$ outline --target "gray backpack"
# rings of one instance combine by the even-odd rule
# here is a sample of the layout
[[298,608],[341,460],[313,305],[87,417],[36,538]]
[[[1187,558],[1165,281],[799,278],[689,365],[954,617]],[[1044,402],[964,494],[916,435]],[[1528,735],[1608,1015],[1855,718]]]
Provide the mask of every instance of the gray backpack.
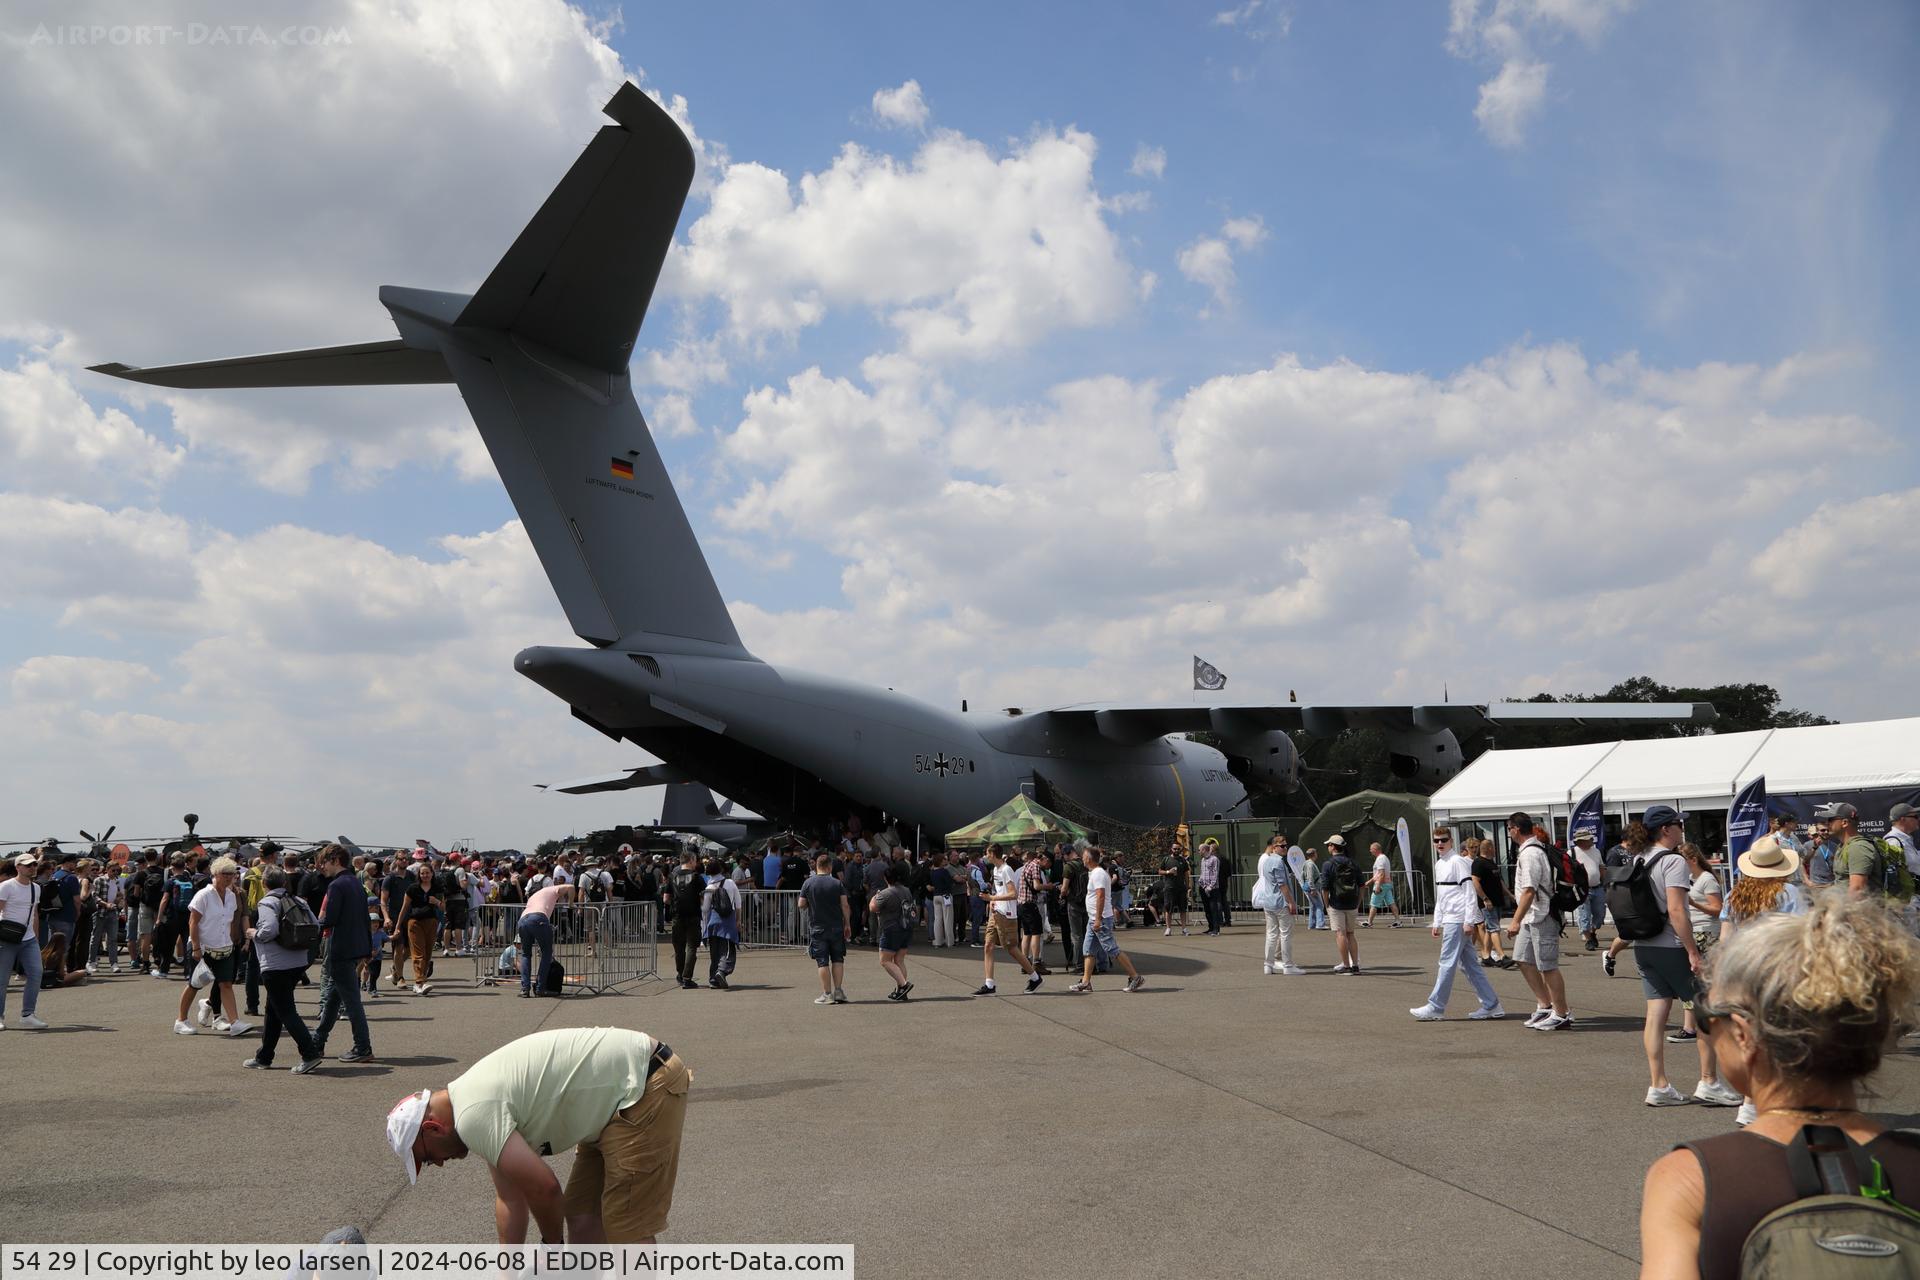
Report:
[[[1805,1125],[1789,1146],[1787,1156],[1798,1199],[1766,1215],[1749,1234],[1741,1251],[1741,1280],[1859,1280],[1920,1274],[1920,1213],[1894,1201],[1881,1164],[1837,1127]],[[1902,1130],[1902,1139],[1913,1140],[1913,1135]]]

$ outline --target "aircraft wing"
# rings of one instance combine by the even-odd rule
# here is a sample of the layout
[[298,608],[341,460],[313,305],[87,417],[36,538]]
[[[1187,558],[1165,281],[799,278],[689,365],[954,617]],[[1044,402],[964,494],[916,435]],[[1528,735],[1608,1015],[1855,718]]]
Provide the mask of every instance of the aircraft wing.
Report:
[[1316,738],[1331,738],[1348,729],[1369,728],[1392,731],[1472,733],[1504,724],[1561,723],[1583,725],[1666,723],[1708,724],[1716,717],[1712,705],[1704,703],[1561,703],[1507,702],[1490,704],[1366,705],[1143,705],[1118,703],[1077,704],[1037,713],[1064,725],[1080,724],[1116,741],[1140,742],[1169,733],[1209,731],[1231,737],[1271,731],[1299,731]]
[[535,784],[537,788],[563,794],[589,794],[665,785],[689,781],[691,777],[681,770],[665,763],[635,768],[612,774],[574,780],[557,784]]

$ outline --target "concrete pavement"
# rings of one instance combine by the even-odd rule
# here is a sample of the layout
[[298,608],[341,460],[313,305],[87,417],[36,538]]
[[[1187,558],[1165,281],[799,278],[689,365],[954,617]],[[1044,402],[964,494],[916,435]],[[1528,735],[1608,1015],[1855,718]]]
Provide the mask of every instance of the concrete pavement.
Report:
[[[1575,952],[1565,967],[1579,1030],[1541,1035],[1519,1025],[1532,1005],[1516,973],[1493,973],[1513,1018],[1470,1024],[1471,991],[1457,986],[1448,1022],[1419,1025],[1406,1012],[1426,995],[1437,945],[1422,927],[1362,931],[1363,976],[1331,976],[1331,935],[1295,930],[1303,978],[1263,977],[1257,926],[1192,939],[1135,929],[1120,936],[1150,981],[1137,995],[1104,977],[1095,995],[1073,996],[1057,973],[1031,998],[1003,961],[1000,996],[975,999],[980,952],[914,950],[914,1001],[895,1006],[872,951],[851,957],[848,1007],[815,1007],[815,967],[799,952],[746,952],[731,992],[685,992],[655,981],[612,996],[532,1001],[450,980],[472,963],[443,960],[435,994],[383,996],[373,1003],[375,1064],[327,1066],[307,1078],[241,1069],[257,1040],[170,1034],[177,985],[129,975],[43,996],[52,1032],[0,1032],[5,1148],[15,1175],[0,1185],[0,1220],[7,1241],[310,1241],[351,1222],[377,1242],[491,1240],[491,1186],[477,1161],[426,1170],[413,1190],[381,1139],[385,1110],[406,1091],[444,1082],[495,1045],[541,1027],[606,1024],[639,1027],[670,1042],[695,1073],[670,1241],[852,1241],[863,1274],[974,1278],[984,1269],[1056,1274],[1362,1277],[1534,1267],[1595,1279],[1636,1274],[1638,1189],[1646,1166],[1676,1141],[1732,1127],[1728,1109],[1644,1107],[1640,990],[1630,958],[1609,981],[1597,957]],[[1920,1063],[1903,1052],[1882,1072],[1880,1107],[1898,1115],[1920,1110]],[[1697,1078],[1694,1046],[1667,1046],[1673,1081],[1687,1091]],[[318,986],[301,993],[310,1021]]]

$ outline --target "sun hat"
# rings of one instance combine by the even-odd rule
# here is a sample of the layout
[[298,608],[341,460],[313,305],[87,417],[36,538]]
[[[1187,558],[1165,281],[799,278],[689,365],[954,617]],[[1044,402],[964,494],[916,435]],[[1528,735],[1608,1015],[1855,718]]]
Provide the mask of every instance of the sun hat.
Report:
[[412,1148],[428,1108],[432,1090],[422,1089],[403,1098],[391,1108],[386,1119],[386,1135],[388,1144],[401,1161],[407,1173],[410,1185],[417,1183],[419,1165]]
[[1737,864],[1740,875],[1766,879],[1791,877],[1800,867],[1800,857],[1796,851],[1781,845],[1773,836],[1762,836],[1754,841],[1747,852],[1739,857]]

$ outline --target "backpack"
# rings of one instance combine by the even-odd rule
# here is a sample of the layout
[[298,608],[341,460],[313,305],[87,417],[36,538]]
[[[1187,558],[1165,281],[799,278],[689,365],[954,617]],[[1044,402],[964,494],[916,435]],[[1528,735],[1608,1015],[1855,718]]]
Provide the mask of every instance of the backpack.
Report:
[[564,994],[565,970],[561,961],[557,957],[548,963],[541,980],[541,992],[545,995],[558,996]]
[[1609,868],[1606,877],[1606,897],[1608,910],[1619,936],[1630,941],[1655,938],[1670,924],[1664,892],[1655,888],[1651,878],[1651,868],[1663,859],[1677,855],[1673,850],[1664,850],[1654,857],[1630,860],[1625,866]]
[[297,895],[288,893],[280,899],[277,944],[284,948],[295,950],[309,950],[320,940],[321,932],[317,919],[308,903]]
[[1584,874],[1575,862],[1570,869],[1568,855],[1546,849],[1546,860],[1550,871],[1549,912],[1557,919],[1562,919],[1574,913],[1585,898],[1583,888],[1575,884],[1576,875],[1584,882]]
[[605,902],[608,896],[606,884],[602,877],[602,873],[598,871],[589,871],[585,873],[587,879],[585,898],[588,902],[599,903]]
[[728,891],[728,880],[715,881],[712,904],[713,915],[721,919],[731,918],[735,913],[731,895]]
[[1804,1126],[1789,1145],[1786,1159],[1799,1198],[1763,1217],[1748,1236],[1742,1248],[1740,1274],[1743,1280],[1819,1280],[1823,1277],[1912,1274],[1907,1270],[1920,1255],[1920,1215],[1893,1200],[1882,1166],[1836,1126]]
[[1889,839],[1881,842],[1879,851],[1880,861],[1879,888],[1888,897],[1902,901],[1912,900],[1915,888],[1913,876],[1906,866],[1905,851],[1896,841]]
[[1326,892],[1329,906],[1339,910],[1356,910],[1359,904],[1361,878],[1357,868],[1349,858],[1343,856],[1330,861],[1327,870]]
[[183,916],[190,911],[190,903],[197,891],[191,877],[177,876],[171,879],[173,898],[173,911]]

